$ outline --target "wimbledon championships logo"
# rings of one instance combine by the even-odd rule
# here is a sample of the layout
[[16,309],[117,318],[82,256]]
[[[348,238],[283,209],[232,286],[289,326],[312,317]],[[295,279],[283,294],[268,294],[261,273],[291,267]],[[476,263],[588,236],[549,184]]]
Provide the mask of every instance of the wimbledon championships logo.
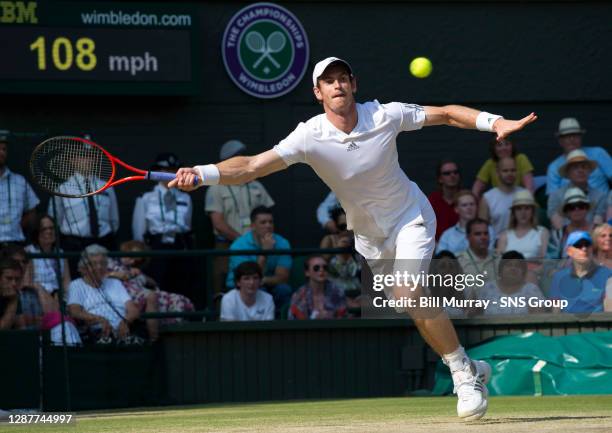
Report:
[[301,24],[293,14],[283,7],[270,3],[256,3],[243,8],[232,17],[225,30],[222,43],[222,55],[227,72],[236,85],[246,93],[259,98],[275,98],[290,92],[301,80],[306,70],[309,57],[309,49],[307,36]]

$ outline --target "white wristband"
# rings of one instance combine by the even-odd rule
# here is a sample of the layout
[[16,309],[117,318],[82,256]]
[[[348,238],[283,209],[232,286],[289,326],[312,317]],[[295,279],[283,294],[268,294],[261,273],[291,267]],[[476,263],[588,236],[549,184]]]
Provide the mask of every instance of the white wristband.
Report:
[[199,172],[201,180],[200,179],[201,185],[215,185],[219,184],[220,178],[220,173],[216,165],[212,164],[202,165],[193,167]]
[[479,113],[476,120],[476,128],[481,131],[494,132],[493,125],[495,121],[503,117],[498,115],[492,114],[484,111]]

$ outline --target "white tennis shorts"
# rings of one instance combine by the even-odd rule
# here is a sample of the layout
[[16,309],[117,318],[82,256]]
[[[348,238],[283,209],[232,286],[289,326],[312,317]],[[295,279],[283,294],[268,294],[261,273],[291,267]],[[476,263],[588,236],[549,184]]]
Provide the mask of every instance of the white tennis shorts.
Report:
[[[427,273],[435,248],[436,216],[427,198],[419,189],[419,196],[414,205],[420,207],[420,214],[415,217],[413,211],[395,227],[387,238],[373,238],[355,234],[355,249],[366,259],[373,274],[385,274],[405,271],[416,274],[423,272]],[[393,296],[387,289],[384,290],[388,298]]]

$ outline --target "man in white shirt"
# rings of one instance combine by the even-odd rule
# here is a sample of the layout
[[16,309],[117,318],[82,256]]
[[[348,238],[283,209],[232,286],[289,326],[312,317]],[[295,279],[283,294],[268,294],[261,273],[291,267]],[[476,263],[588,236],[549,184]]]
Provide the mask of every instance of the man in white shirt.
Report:
[[[186,193],[173,189],[168,189],[168,181],[160,181],[152,190],[145,193],[137,199],[134,208],[132,219],[133,238],[144,242],[154,250],[188,250],[193,248],[192,216],[193,208],[191,197]],[[194,260],[190,258],[154,257],[148,267],[147,274],[157,282],[163,290],[179,293],[186,296],[199,305],[201,301],[193,275],[193,269],[196,265]],[[161,153],[156,158],[150,170],[174,173],[180,166],[178,156],[173,153]]]
[[497,164],[497,171],[500,181],[500,185],[487,191],[483,196],[480,202],[478,216],[483,219],[488,221],[493,228],[495,241],[503,231],[508,230],[511,209],[514,193],[525,189],[515,185],[516,175],[516,163],[514,158],[507,157],[499,160]]
[[223,321],[241,321],[264,320],[274,320],[274,303],[273,296],[260,289],[262,278],[262,272],[260,266],[255,262],[250,261],[241,263],[234,271],[235,281],[236,287],[223,295],[221,302],[221,308],[220,319]]
[[99,245],[94,244],[89,246],[82,252],[78,267],[82,277],[72,281],[68,289],[68,298],[67,302],[69,314],[74,318],[87,324],[98,337],[107,338],[112,335],[123,341],[130,333],[130,326],[139,316],[138,308],[134,303],[120,280],[106,277],[108,265],[106,248]]
[[[195,176],[200,176],[201,184],[240,184],[282,170],[295,163],[307,163],[336,195],[347,215],[348,229],[354,231],[357,251],[365,257],[374,272],[383,258],[398,264],[403,259],[415,259],[422,264],[421,269],[427,270],[435,242],[435,215],[427,199],[415,183],[410,181],[399,165],[395,138],[401,131],[409,131],[432,125],[450,125],[463,128],[476,128],[495,133],[500,140],[537,119],[534,113],[518,121],[510,121],[494,115],[459,106],[431,107],[398,103],[380,104],[377,100],[358,105],[354,98],[358,83],[347,61],[331,57],[316,64],[312,75],[314,96],[323,105],[324,113],[302,123],[273,149],[252,157],[236,157],[220,163],[180,169],[175,180],[168,184],[188,191],[194,189]],[[424,317],[415,317],[415,311],[411,309],[410,314],[422,335],[450,368],[459,398],[457,409],[460,417],[466,420],[478,419],[485,414],[487,407],[487,392],[484,383],[491,371],[488,364],[470,360],[461,346],[450,320],[442,311],[431,311]],[[422,288],[395,287],[388,297],[413,298],[423,293]]]

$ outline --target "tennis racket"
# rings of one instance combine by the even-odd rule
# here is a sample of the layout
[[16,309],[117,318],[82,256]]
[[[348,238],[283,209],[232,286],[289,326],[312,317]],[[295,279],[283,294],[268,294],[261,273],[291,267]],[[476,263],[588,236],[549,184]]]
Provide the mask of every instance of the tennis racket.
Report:
[[[30,159],[30,171],[35,182],[44,190],[54,195],[74,198],[90,196],[101,192],[111,187],[128,182],[145,180],[156,181],[170,181],[176,178],[174,173],[142,170],[129,165],[112,155],[99,145],[89,140],[78,137],[59,136],[48,139],[39,144],[34,150]],[[136,174],[138,174],[117,179],[117,164]],[[194,184],[198,183],[197,177]]]

